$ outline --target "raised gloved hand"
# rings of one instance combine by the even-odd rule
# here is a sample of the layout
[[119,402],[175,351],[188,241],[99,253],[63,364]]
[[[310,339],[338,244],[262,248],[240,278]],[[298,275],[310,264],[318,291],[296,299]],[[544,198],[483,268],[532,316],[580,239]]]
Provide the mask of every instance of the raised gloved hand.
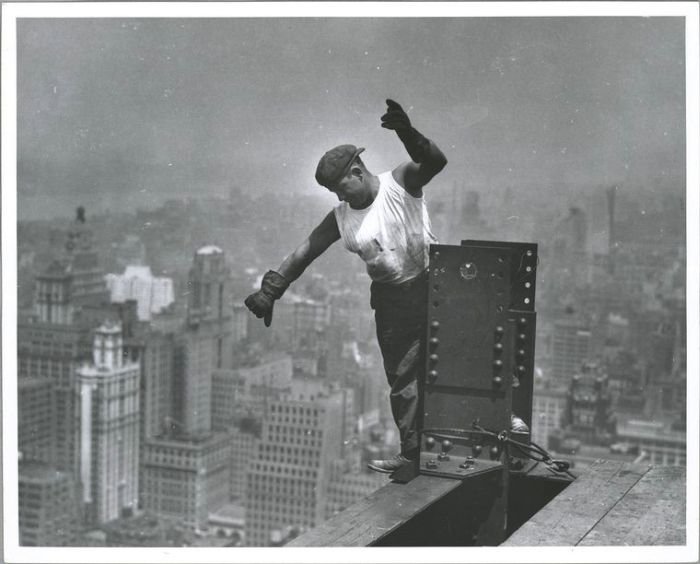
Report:
[[250,295],[246,298],[245,303],[249,310],[259,318],[264,318],[265,327],[270,327],[272,320],[274,301],[280,299],[289,286],[289,281],[282,275],[274,271],[270,270],[263,276],[260,290]]
[[414,162],[419,163],[423,161],[429,146],[429,141],[411,125],[409,117],[400,105],[392,99],[386,99],[387,111],[381,118],[383,128],[394,130],[404,145],[409,155]]

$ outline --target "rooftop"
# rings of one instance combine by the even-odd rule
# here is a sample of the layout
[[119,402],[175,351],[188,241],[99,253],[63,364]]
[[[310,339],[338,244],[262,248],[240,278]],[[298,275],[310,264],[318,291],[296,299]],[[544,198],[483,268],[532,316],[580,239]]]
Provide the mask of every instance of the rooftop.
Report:
[[26,462],[20,462],[19,467],[19,476],[20,482],[27,482],[29,481],[37,483],[41,482],[42,483],[65,480],[68,476],[67,474],[59,471],[50,465],[34,461],[30,461]]
[[223,250],[217,246],[213,245],[209,245],[201,247],[197,250],[196,255],[205,255],[222,254]]

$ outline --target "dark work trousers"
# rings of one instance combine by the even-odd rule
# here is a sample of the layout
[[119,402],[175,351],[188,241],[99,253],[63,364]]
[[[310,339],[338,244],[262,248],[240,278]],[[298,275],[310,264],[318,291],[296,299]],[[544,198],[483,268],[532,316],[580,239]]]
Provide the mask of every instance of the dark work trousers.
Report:
[[384,367],[390,388],[390,404],[394,420],[399,430],[402,454],[411,458],[417,454],[418,440],[416,428],[419,404],[419,392],[418,381],[422,382],[425,365],[424,327],[426,322],[428,273],[424,273],[404,283],[395,285],[373,282],[371,286],[371,306],[375,311],[375,317],[378,342],[383,358]]

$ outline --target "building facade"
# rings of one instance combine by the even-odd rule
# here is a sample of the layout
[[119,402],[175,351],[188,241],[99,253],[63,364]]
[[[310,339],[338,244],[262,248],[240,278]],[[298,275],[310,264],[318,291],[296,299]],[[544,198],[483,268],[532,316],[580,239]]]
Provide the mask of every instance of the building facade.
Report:
[[79,526],[78,500],[75,481],[69,473],[56,471],[53,467],[39,462],[21,462],[18,469],[19,545],[24,546],[67,546],[72,544],[77,537]]
[[583,362],[589,359],[592,351],[592,336],[590,328],[573,321],[562,321],[554,323],[552,350],[553,354],[552,363],[552,375],[555,380],[561,383],[567,384],[571,378],[578,370]]
[[56,466],[56,443],[57,407],[53,380],[48,378],[29,377],[18,380],[18,447],[21,460],[42,462],[52,466]]
[[128,300],[137,300],[137,305],[138,318],[143,321],[151,320],[152,315],[159,312],[174,301],[174,288],[172,279],[164,277],[154,277],[149,266],[135,266],[131,265],[126,268],[123,274],[108,274],[105,278],[112,302],[122,303]]
[[136,509],[138,505],[139,427],[139,391],[140,368],[137,362],[124,362],[121,325],[106,323],[95,331],[93,362],[78,369],[76,387],[77,398],[76,421],[78,456],[78,471],[85,523],[97,525],[108,522]]
[[171,438],[165,436],[149,440],[143,448],[142,475],[144,480],[143,489],[143,508],[163,519],[182,523],[187,527],[200,530],[206,527],[209,513],[229,502],[229,481],[230,437],[225,432],[198,436]]
[[263,423],[262,439],[248,476],[246,523],[246,546],[270,546],[277,543],[281,531],[310,529],[325,520],[327,494],[332,461],[341,459],[342,419],[337,416],[343,405],[341,395],[327,392],[321,384],[313,385],[307,384],[293,387],[292,393],[281,401],[272,402],[269,412]]

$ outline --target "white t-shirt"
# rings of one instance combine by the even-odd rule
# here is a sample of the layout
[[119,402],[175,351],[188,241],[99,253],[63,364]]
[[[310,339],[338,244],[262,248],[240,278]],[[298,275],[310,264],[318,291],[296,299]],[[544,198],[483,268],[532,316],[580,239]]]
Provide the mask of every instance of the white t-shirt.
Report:
[[347,202],[341,202],[334,210],[340,234],[346,248],[350,251],[357,254],[365,261],[368,273],[373,281],[385,283],[398,284],[414,278],[428,267],[429,245],[438,241],[432,233],[430,221],[424,197],[415,198],[394,180],[391,170],[379,175],[379,189],[375,199],[367,208],[357,210],[350,207]]

